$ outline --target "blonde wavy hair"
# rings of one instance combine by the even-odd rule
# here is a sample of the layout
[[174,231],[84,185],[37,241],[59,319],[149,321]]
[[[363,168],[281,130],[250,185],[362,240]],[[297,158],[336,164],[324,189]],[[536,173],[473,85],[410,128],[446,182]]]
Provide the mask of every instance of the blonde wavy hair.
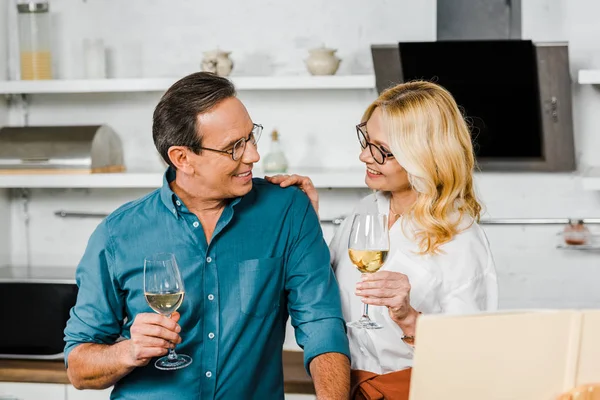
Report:
[[362,121],[366,123],[377,107],[382,110],[384,129],[389,141],[390,149],[398,163],[406,170],[410,184],[417,193],[417,200],[406,213],[406,222],[413,221],[418,229],[414,234],[421,254],[435,254],[439,252],[439,247],[448,242],[461,230],[461,223],[465,216],[470,216],[473,221],[479,221],[482,207],[476,196],[473,181],[473,172],[475,168],[475,160],[469,128],[452,95],[444,88],[434,83],[425,81],[410,81],[385,90],[365,111]]

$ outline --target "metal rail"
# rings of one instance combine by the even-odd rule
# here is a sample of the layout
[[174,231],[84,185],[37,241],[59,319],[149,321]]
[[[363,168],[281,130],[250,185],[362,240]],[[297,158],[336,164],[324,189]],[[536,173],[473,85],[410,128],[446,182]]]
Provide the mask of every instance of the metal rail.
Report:
[[[571,218],[484,218],[486,219],[481,219],[480,224],[485,225],[561,225],[568,224]],[[66,218],[104,218],[109,214],[103,213],[81,212],[75,212],[60,210],[54,213],[57,217]],[[326,224],[340,225],[343,221],[345,217],[343,216],[331,219],[321,219],[320,222]],[[583,221],[584,224],[600,224],[600,218],[575,218]]]

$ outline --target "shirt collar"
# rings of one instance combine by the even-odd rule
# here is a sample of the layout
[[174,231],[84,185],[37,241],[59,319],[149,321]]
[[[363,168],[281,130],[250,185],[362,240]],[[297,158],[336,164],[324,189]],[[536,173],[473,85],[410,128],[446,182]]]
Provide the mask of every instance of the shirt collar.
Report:
[[178,217],[178,212],[176,204],[177,201],[180,201],[170,187],[170,183],[175,179],[176,174],[175,170],[170,165],[165,172],[163,178],[163,182],[162,186],[160,190],[160,196],[163,203],[169,210],[174,216]]
[[[163,183],[160,192],[161,201],[174,216],[179,217],[179,207],[185,207],[185,205],[171,189],[170,184],[176,177],[176,170],[169,165],[163,176]],[[232,209],[241,201],[242,197],[236,197],[230,202],[226,208],[226,210]],[[248,197],[252,201],[255,196],[254,189],[244,197]]]
[[391,194],[389,192],[377,191],[374,194],[375,200],[377,205],[377,209],[378,213],[384,215],[388,215],[389,213],[390,201]]

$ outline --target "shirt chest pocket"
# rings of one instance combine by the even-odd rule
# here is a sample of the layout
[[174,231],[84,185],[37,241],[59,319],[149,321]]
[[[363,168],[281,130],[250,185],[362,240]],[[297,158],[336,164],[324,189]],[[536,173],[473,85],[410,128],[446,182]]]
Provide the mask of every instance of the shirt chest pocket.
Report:
[[283,261],[282,257],[268,258],[246,260],[239,263],[240,296],[241,304],[241,311],[245,314],[258,317],[263,317],[268,315],[277,309],[280,305],[281,293],[283,285],[282,281]]

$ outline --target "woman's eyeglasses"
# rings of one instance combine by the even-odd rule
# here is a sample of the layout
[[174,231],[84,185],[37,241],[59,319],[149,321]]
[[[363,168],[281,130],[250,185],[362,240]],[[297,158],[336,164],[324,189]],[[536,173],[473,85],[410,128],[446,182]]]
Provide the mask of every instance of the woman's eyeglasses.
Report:
[[368,146],[371,154],[373,158],[377,163],[381,165],[385,163],[386,158],[394,158],[394,155],[390,152],[383,149],[379,146],[372,143],[367,140],[366,122],[356,125],[357,135],[362,149],[364,149]]

